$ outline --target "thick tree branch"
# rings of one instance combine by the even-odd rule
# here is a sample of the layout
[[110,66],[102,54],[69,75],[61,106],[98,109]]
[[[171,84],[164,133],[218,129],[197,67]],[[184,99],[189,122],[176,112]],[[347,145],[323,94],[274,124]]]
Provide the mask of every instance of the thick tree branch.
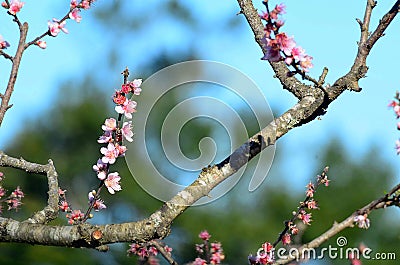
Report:
[[[321,103],[323,95],[318,100],[313,97],[306,97],[280,117],[276,119],[260,132],[253,136],[229,157],[219,164],[204,169],[193,183],[180,192],[147,219],[137,222],[99,226],[87,224],[81,224],[74,226],[50,226],[17,221],[5,218],[0,218],[0,242],[9,241],[58,246],[81,247],[95,248],[109,243],[138,241],[143,242],[155,239],[161,239],[169,234],[172,222],[176,218],[199,199],[208,195],[211,190],[234,173],[268,146],[273,144],[282,136],[308,118]],[[10,158],[2,153],[0,161],[6,159],[14,159],[14,167],[39,173],[45,171],[45,166],[41,165],[34,171],[30,166],[39,166],[21,159]],[[101,234],[101,238],[92,236],[93,233]],[[1,166],[7,166],[11,163],[2,162]]]
[[[303,250],[306,249],[316,248],[320,246],[331,238],[345,229],[354,226],[354,218],[359,215],[367,214],[368,215],[371,211],[388,207],[393,206],[399,206],[399,198],[400,184],[398,184],[388,193],[384,196],[378,199],[373,201],[362,208],[356,211],[348,217],[343,221],[339,223],[335,223],[332,227],[322,234],[308,243],[305,244],[298,248],[297,253],[303,253]],[[289,263],[294,260],[302,257],[291,257],[287,256],[287,257],[277,261],[277,262],[273,264],[285,264]]]
[[[268,146],[275,144],[276,140],[283,136],[292,129],[314,119],[318,116],[324,114],[327,106],[347,88],[358,88],[357,81],[364,76],[366,72],[365,58],[372,47],[367,48],[359,46],[359,52],[355,63],[349,73],[338,80],[328,92],[328,96],[322,89],[305,85],[293,77],[287,77],[288,69],[283,62],[275,63],[270,63],[284,88],[293,93],[300,100],[295,106],[273,121],[261,131],[252,137],[221,163],[205,168],[194,182],[176,195],[148,218],[137,222],[101,225],[82,224],[71,226],[52,226],[44,225],[43,218],[33,217],[27,221],[21,222],[6,218],[0,218],[0,242],[26,242],[24,243],[58,246],[95,248],[102,250],[107,250],[106,244],[121,242],[147,242],[154,239],[161,239],[169,235],[171,222],[199,199],[209,194],[211,190],[234,173]],[[240,6],[255,35],[257,43],[264,49],[261,42],[264,33],[261,21],[251,2],[247,0],[238,0]],[[0,125],[5,111],[1,112],[3,106],[8,106],[9,97],[12,92],[22,52],[17,53],[13,63],[12,75],[6,91],[8,100],[4,94],[0,111]],[[24,48],[21,44],[25,42],[27,26],[24,26],[25,34],[21,34],[20,44],[18,50]],[[53,165],[50,161],[46,169],[41,170],[50,175],[49,167],[55,172]],[[36,165],[17,158],[15,164]],[[388,19],[381,23],[383,31],[392,20]],[[2,161],[4,166],[12,166]],[[22,169],[26,169],[22,166],[13,166]],[[49,206],[54,207],[55,200]],[[377,42],[372,39],[370,44]],[[8,157],[2,154],[1,158]],[[356,64],[360,59],[361,63]],[[46,211],[43,210],[46,217]]]
[[39,174],[46,175],[48,180],[48,188],[49,186],[47,206],[42,210],[37,212],[31,217],[24,222],[33,223],[45,224],[54,219],[58,216],[59,206],[58,204],[59,200],[58,189],[59,191],[58,180],[58,176],[52,161],[51,160],[45,165],[37,164],[25,161],[23,158],[19,158],[19,159],[8,156],[0,151],[0,166],[5,167],[10,167],[23,170],[30,173],[35,173]]

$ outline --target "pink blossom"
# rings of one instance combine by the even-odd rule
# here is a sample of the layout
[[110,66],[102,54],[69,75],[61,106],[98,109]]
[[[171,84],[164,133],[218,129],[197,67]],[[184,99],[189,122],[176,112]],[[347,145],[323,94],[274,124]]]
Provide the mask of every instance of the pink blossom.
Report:
[[117,122],[116,119],[112,118],[108,118],[110,119],[106,119],[104,123],[101,128],[105,131],[112,131],[116,130],[117,126]]
[[167,253],[171,253],[173,249],[167,245],[166,246],[165,244],[164,249]]
[[121,92],[125,94],[126,94],[130,93],[132,89],[130,85],[128,84],[122,84],[121,88]]
[[123,103],[127,100],[123,92],[121,91],[116,91],[116,92],[113,97],[113,99],[114,103],[119,105],[123,105]]
[[104,205],[104,201],[99,199],[100,200],[96,200],[93,205],[93,209],[96,211],[101,211],[99,210],[105,209],[107,208],[105,204]]
[[136,102],[128,99],[127,98],[123,104],[124,105],[119,105],[115,107],[115,111],[120,114],[124,114],[126,118],[131,119],[132,117],[132,113],[136,112],[136,108],[137,104]]
[[119,191],[122,189],[119,182],[121,178],[118,172],[113,172],[115,173],[110,173],[107,178],[104,182],[105,185],[110,193],[113,194],[116,192],[114,191]]
[[125,122],[123,123],[123,127],[121,129],[122,134],[127,141],[132,142],[133,140],[133,138],[132,138],[134,134],[133,135],[132,127],[132,123],[130,120],[129,122]]
[[276,20],[275,23],[275,25],[278,29],[284,25],[285,21],[281,20]]
[[329,184],[330,180],[329,180],[327,175],[324,174],[324,177],[323,177],[319,175],[317,176],[318,182],[318,183],[323,184],[327,187],[329,186]]
[[312,61],[313,57],[309,56],[310,55],[305,55],[304,57],[300,59],[300,66],[304,72],[308,72],[310,68],[314,67],[313,66]]
[[71,9],[73,9],[77,7],[78,7],[78,1],[76,0],[71,0],[70,5]]
[[303,209],[299,214],[299,216],[298,216],[301,221],[305,224],[310,225],[311,220],[312,222],[311,217],[311,213],[306,213]]
[[306,204],[308,209],[318,209],[317,202],[313,199],[309,200]]
[[400,105],[395,105],[393,108],[393,109],[396,114],[397,118],[399,118],[400,116]]
[[193,265],[205,265],[208,263],[206,261],[200,258],[196,258],[194,262],[193,261]]
[[203,240],[209,240],[211,236],[208,232],[209,231],[203,230],[205,231],[200,232],[199,236],[198,234],[199,238],[201,238]]
[[84,8],[86,10],[90,8],[92,3],[95,1],[93,0],[84,0],[80,3],[80,7]]
[[279,46],[276,42],[276,41],[267,40],[267,44],[265,48],[265,53],[263,58],[262,56],[262,60],[268,60],[272,62],[277,62],[281,60],[282,59]]
[[113,138],[112,132],[110,131],[105,131],[103,135],[101,135],[97,141],[99,143],[107,143],[112,142]]
[[103,163],[102,159],[99,159],[96,165],[93,165],[93,170],[96,172],[97,176],[100,180],[104,180],[106,178],[108,170],[108,165],[107,163]]
[[293,48],[291,52],[292,55],[294,60],[297,62],[301,60],[305,55],[305,51],[299,46],[297,46]]
[[282,244],[285,245],[289,245],[291,242],[291,238],[290,234],[286,233],[282,236]]
[[48,44],[44,41],[38,40],[40,41],[38,41],[34,44],[36,45],[42,49],[46,49],[47,45]]
[[89,192],[88,196],[89,202],[89,204],[93,203],[93,208],[96,212],[97,211],[107,208],[103,200],[99,199],[95,199],[96,191],[94,190],[90,192]]
[[396,101],[392,100],[391,100],[388,105],[388,107],[394,107],[398,105]]
[[296,42],[295,42],[293,37],[289,37],[284,33],[278,33],[275,37],[275,38],[277,42],[280,47],[280,50],[284,52],[286,54],[284,55],[290,56],[291,54],[292,49],[296,46]]
[[292,235],[297,235],[299,231],[299,230],[296,225],[290,225],[289,228]]
[[395,144],[395,148],[397,152],[397,156],[398,155],[400,154],[400,139],[399,139],[397,140],[396,140]]
[[10,45],[7,41],[6,42],[0,34],[0,49],[7,49],[5,48],[10,47]]
[[285,14],[286,12],[286,6],[282,3],[278,4],[277,4],[274,9],[277,14]]
[[69,205],[67,201],[61,201],[59,207],[61,211],[66,212],[70,210]]
[[11,194],[12,197],[18,198],[20,199],[24,197],[24,193],[23,192],[18,185],[17,187]]
[[21,204],[22,205],[20,198],[14,197],[15,198],[11,198],[6,201],[8,205],[8,210],[9,210],[13,209],[18,210],[18,208]]
[[313,197],[315,190],[314,184],[310,182],[309,183],[306,187],[307,187],[306,194],[307,197]]
[[261,254],[257,256],[257,262],[263,264],[272,264],[274,263],[274,259],[272,254],[270,253],[259,253]]
[[273,250],[273,245],[271,243],[267,242],[266,242],[262,244],[262,247],[265,252],[271,252],[269,251]]
[[156,256],[158,253],[157,247],[156,249],[154,246],[150,246],[148,249],[149,256],[150,255]]
[[203,247],[204,249],[204,244],[196,244],[195,246],[196,252],[198,252],[200,254],[204,253]]
[[25,3],[18,0],[12,0],[10,4],[9,10],[8,10],[10,14],[15,15],[21,10]]
[[62,190],[60,187],[58,191],[59,196],[65,196],[65,193],[68,191],[66,190]]
[[122,145],[120,145],[116,143],[115,145],[116,151],[117,149],[118,156],[124,156],[126,151],[127,151],[127,150],[126,146]]
[[53,21],[48,21],[48,26],[50,34],[55,37],[56,36],[62,31],[67,34],[68,34],[68,30],[65,27],[66,21],[64,21],[60,23],[59,22],[58,20],[53,18]]
[[0,185],[0,198],[4,196],[6,194],[6,190],[2,187]]
[[142,79],[134,79],[133,81],[129,82],[130,87],[131,87],[134,94],[136,95],[140,95],[141,90],[142,91],[140,87],[142,83]]
[[69,214],[66,215],[67,218],[69,218],[68,223],[70,224],[74,224],[76,222],[81,220],[84,216],[84,214],[79,210],[75,210]]
[[140,245],[136,243],[132,243],[130,246],[130,247],[127,252],[129,253],[136,254],[138,250],[140,247]]
[[119,156],[118,151],[113,143],[109,143],[107,147],[102,147],[100,150],[100,152],[104,155],[102,158],[102,162],[105,163],[114,164],[116,159]]
[[370,225],[370,220],[366,217],[368,217],[367,214],[363,214],[365,215],[358,215],[354,217],[354,221],[358,226],[360,228],[368,229]]
[[215,243],[211,243],[211,254],[210,263],[213,264],[221,264],[221,261],[224,260],[225,256],[223,252],[223,251],[221,243],[217,242]]
[[260,18],[266,21],[268,21],[269,17],[269,14],[268,13],[263,11],[259,16],[260,16]]
[[76,21],[78,23],[80,22],[82,18],[80,14],[80,10],[78,8],[74,8],[69,14],[69,18]]

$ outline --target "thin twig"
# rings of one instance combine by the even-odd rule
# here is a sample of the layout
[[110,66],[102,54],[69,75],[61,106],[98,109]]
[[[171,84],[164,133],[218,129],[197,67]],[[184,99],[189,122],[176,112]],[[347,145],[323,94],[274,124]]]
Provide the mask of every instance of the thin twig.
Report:
[[[358,215],[367,214],[374,210],[385,208],[391,206],[399,206],[395,203],[399,201],[399,195],[395,194],[400,191],[400,184],[399,184],[392,188],[390,192],[378,199],[373,201],[362,208],[358,210],[353,213],[343,221],[339,223],[335,223],[332,227],[322,234],[308,243],[305,244],[298,248],[296,252],[291,252],[292,255],[297,253],[300,255],[303,251],[305,249],[317,248],[329,239],[345,229],[354,226],[354,217]],[[286,264],[301,257],[299,256],[293,255],[291,256],[283,257],[274,264]],[[393,196],[393,198],[389,197]]]
[[349,72],[344,76],[338,79],[330,88],[327,92],[329,100],[333,101],[346,89],[358,92],[362,91],[357,82],[362,78],[364,78],[368,70],[366,63],[366,59],[374,45],[384,34],[384,32],[397,14],[400,6],[400,0],[398,0],[386,14],[382,18],[374,31],[368,39],[369,31],[369,26],[372,10],[376,2],[369,0],[367,0],[366,9],[361,29],[361,36],[358,45],[358,51],[353,64]]
[[169,264],[174,265],[178,265],[178,264],[172,257],[171,253],[167,252],[163,246],[156,240],[152,240],[151,242],[148,242],[155,247],[162,256],[166,259]]
[[0,50],[0,55],[7,59],[10,59],[8,60],[13,61],[13,57],[10,55],[6,53],[2,50]]
[[28,30],[28,24],[25,22],[20,28],[20,35],[18,47],[16,53],[14,57],[11,71],[9,79],[6,90],[2,98],[1,97],[0,114],[0,127],[1,125],[3,120],[6,112],[10,107],[9,102],[11,98],[17,78],[18,73],[20,64],[22,57],[25,48],[24,48]]

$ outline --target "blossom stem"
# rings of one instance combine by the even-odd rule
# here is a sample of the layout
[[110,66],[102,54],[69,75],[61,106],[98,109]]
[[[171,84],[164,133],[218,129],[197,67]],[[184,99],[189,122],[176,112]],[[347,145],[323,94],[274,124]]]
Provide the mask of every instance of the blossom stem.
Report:
[[[303,210],[307,208],[307,202],[313,197],[311,196],[306,196],[306,197],[300,204],[296,212],[293,216],[289,221],[285,221],[285,227],[281,233],[279,235],[276,241],[272,244],[274,248],[276,247],[278,243],[282,241],[283,236],[288,232],[290,228],[290,224],[294,224],[295,221],[299,219],[299,215],[301,212]],[[318,176],[314,184],[313,184],[315,187],[314,193],[316,191],[318,187],[322,184],[319,177]],[[326,176],[328,169],[328,167],[325,167],[321,175],[323,177],[322,178]]]
[[100,199],[100,193],[104,185],[104,181],[102,180],[100,183],[98,188],[97,189],[96,194],[93,200],[91,201],[89,206],[83,218],[82,219],[82,223],[86,222],[89,219],[91,212],[92,211],[97,200]]

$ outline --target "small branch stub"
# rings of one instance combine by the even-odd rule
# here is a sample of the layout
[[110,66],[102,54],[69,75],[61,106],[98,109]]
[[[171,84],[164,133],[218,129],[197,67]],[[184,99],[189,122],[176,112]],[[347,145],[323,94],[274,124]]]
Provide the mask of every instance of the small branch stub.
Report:
[[92,234],[91,236],[92,238],[93,239],[97,241],[101,239],[103,237],[103,233],[99,230],[95,230]]

